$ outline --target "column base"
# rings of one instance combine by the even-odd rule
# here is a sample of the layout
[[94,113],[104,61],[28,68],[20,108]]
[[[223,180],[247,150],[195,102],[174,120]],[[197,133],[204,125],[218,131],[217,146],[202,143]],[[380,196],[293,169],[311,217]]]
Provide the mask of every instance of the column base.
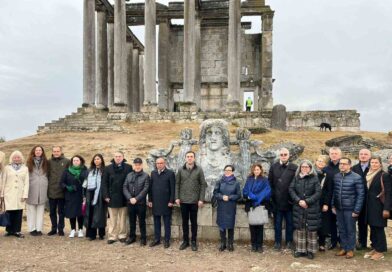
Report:
[[225,111],[228,112],[237,112],[241,111],[242,107],[241,109],[241,103],[240,105],[239,101],[234,100],[232,101],[228,101],[226,104]]
[[145,104],[141,107],[140,111],[143,112],[158,112],[160,111],[158,105],[158,104],[153,103],[155,104]]
[[108,108],[108,107],[102,104],[98,104],[97,106],[96,104],[96,108],[99,110],[107,110]]
[[199,109],[196,103],[192,102],[178,102],[178,108],[180,112],[198,112],[199,110]]
[[109,108],[109,112],[112,113],[128,113],[129,111],[128,106],[124,104],[114,104],[113,106]]

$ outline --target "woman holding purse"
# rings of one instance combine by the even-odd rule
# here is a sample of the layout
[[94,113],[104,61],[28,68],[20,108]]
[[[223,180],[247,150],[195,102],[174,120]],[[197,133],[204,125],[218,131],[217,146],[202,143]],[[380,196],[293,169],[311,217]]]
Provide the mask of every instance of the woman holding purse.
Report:
[[319,203],[321,195],[321,186],[316,172],[311,162],[307,160],[303,160],[297,170],[294,178],[290,185],[289,190],[290,195],[293,202],[293,221],[296,232],[296,249],[294,253],[294,257],[306,256],[310,259],[314,259],[314,254],[318,251],[317,234],[321,220],[320,213],[320,205]]
[[380,157],[372,157],[370,160],[370,166],[368,174],[366,175],[366,179],[368,191],[366,201],[364,205],[366,205],[366,217],[367,223],[370,227],[370,236],[371,244],[373,249],[364,255],[364,258],[369,258],[376,261],[380,260],[384,258],[383,252],[387,252],[387,242],[385,232],[385,227],[387,227],[387,220],[390,216],[391,194],[391,176],[383,171],[382,162]]
[[[234,238],[234,230],[236,211],[237,202],[241,197],[240,183],[236,179],[233,173],[235,169],[232,165],[228,165],[224,167],[224,174],[220,181],[216,183],[213,193],[214,196],[217,200],[217,224],[219,227],[221,240],[221,244],[218,251],[224,251],[226,248],[226,239],[228,242],[227,248],[230,252],[234,250],[233,242]],[[226,238],[226,229],[227,231],[227,239]]]
[[[254,164],[251,168],[251,172],[248,177],[246,181],[245,185],[243,189],[243,198],[246,200],[245,209],[249,214],[251,208],[255,209],[260,206],[264,206],[268,204],[270,199],[271,194],[271,190],[268,179],[263,175],[263,169],[261,164]],[[263,252],[263,237],[264,225],[251,225],[250,223],[249,227],[250,231],[251,239],[252,252]]]

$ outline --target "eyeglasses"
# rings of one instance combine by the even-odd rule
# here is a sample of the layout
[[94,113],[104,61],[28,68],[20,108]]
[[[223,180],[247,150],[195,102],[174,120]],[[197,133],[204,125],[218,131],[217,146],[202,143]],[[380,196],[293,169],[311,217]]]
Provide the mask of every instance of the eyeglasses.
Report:
[[165,164],[162,162],[158,162],[155,164]]
[[311,168],[308,166],[301,166],[301,168]]
[[286,153],[282,154],[279,155],[281,156],[288,156],[288,154]]
[[234,170],[229,169],[225,169],[224,172],[232,172]]

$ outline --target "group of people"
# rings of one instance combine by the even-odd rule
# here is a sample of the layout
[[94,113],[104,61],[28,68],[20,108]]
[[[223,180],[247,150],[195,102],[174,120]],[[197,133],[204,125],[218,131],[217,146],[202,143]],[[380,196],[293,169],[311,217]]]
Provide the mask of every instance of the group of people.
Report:
[[[87,236],[88,240],[105,239],[108,221],[107,243],[112,244],[118,241],[128,245],[136,242],[136,222],[139,222],[141,247],[147,244],[146,221],[147,208],[151,208],[154,222],[154,236],[151,247],[161,244],[161,222],[164,226],[164,248],[170,247],[172,213],[174,205],[178,205],[181,211],[183,240],[179,249],[183,250],[189,247],[194,251],[198,250],[197,238],[198,226],[197,219],[198,209],[204,205],[207,186],[202,167],[195,162],[195,153],[189,150],[185,155],[185,164],[175,172],[166,167],[165,157],[158,157],[155,162],[155,169],[149,174],[144,172],[142,158],[134,158],[132,165],[127,163],[121,150],[116,152],[108,166],[101,154],[94,155],[88,168],[83,157],[77,154],[69,160],[64,157],[61,146],[53,146],[52,157],[48,159],[42,146],[34,146],[25,162],[21,152],[14,150],[6,166],[4,153],[0,152],[0,195],[10,222],[6,229],[6,236],[25,237],[21,232],[23,210],[26,205],[29,234],[33,236],[42,236],[44,212],[47,201],[49,201],[51,228],[48,235],[64,236],[64,217],[68,218],[71,226],[70,238]],[[279,149],[279,160],[271,165],[267,175],[259,162],[253,165],[242,189],[236,177],[234,165],[225,165],[221,179],[216,182],[213,192],[213,200],[217,206],[217,223],[220,233],[220,251],[234,251],[234,233],[237,204],[241,199],[245,204],[245,211],[249,214],[259,207],[265,207],[273,216],[275,235],[274,250],[282,250],[282,224],[285,220],[285,247],[294,251],[294,257],[304,256],[313,260],[316,251],[326,251],[326,237],[332,238],[328,249],[341,248],[335,255],[350,258],[354,257],[354,249],[367,249],[368,227],[370,227],[371,250],[364,257],[379,261],[387,249],[385,230],[392,208],[391,189],[392,155],[390,159],[389,172],[384,172],[381,157],[372,157],[370,150],[364,149],[359,152],[359,163],[352,167],[350,158],[343,157],[340,148],[332,147],[329,151],[329,157],[324,155],[318,157],[314,164],[308,160],[302,160],[298,166],[290,161],[290,152],[285,148]],[[263,224],[249,224],[252,252],[263,252]],[[358,244],[356,238],[356,223],[359,231]],[[129,231],[126,223],[129,218]]]

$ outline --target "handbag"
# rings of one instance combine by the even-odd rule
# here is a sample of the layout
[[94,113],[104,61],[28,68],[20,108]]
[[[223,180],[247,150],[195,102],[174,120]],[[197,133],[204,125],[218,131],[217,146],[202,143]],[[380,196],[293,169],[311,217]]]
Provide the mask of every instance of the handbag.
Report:
[[10,225],[10,218],[8,213],[6,212],[5,205],[4,201],[0,201],[0,226],[2,227],[6,227]]
[[[211,205],[214,209],[215,208],[218,206],[218,200],[215,196],[214,194],[211,199]],[[220,191],[220,180],[219,183],[218,191]]]
[[[385,201],[385,189],[384,185],[383,176],[384,173],[382,173],[381,176],[381,191],[379,195],[377,196],[383,205],[384,205]],[[392,219],[392,211],[390,211],[390,217],[387,219]]]
[[256,206],[258,207],[251,208],[249,212],[248,213],[248,217],[249,225],[263,225],[268,223],[269,222],[268,215],[268,210],[264,207],[266,206]]
[[85,200],[82,204],[82,216],[85,216],[86,215],[86,211],[87,207],[86,201]]

